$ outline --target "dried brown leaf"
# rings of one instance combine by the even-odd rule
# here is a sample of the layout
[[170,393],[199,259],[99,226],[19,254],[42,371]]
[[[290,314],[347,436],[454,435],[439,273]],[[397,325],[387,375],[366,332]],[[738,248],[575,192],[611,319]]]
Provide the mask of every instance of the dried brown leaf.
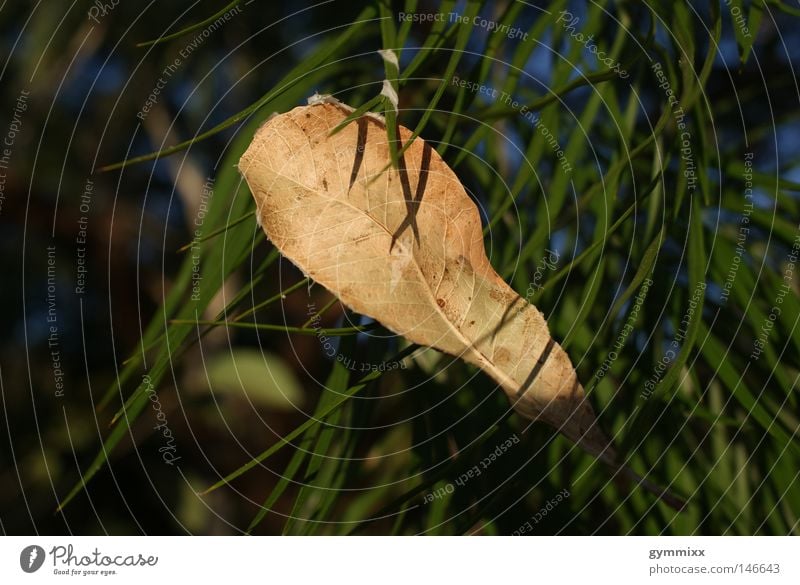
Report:
[[[418,344],[433,347],[480,367],[504,389],[516,411],[526,418],[548,422],[588,452],[632,477],[634,473],[619,465],[609,441],[596,423],[596,418],[567,354],[551,337],[543,314],[513,291],[494,270],[485,254],[479,211],[452,170],[431,147],[418,137],[402,156],[398,169],[385,170],[391,156],[383,119],[369,115],[358,118],[340,131],[330,135],[353,109],[334,100],[320,100],[271,119],[261,127],[238,164],[257,202],[259,222],[274,245],[306,274],[338,296],[345,305]],[[637,481],[669,500],[669,494],[637,477]],[[399,126],[399,136],[404,145],[413,133]]]

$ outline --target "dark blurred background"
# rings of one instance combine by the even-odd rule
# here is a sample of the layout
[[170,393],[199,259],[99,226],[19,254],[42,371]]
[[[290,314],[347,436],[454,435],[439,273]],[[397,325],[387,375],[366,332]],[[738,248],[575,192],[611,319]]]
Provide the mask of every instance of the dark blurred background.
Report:
[[[255,1],[234,12],[226,23],[190,47],[194,33],[150,48],[135,45],[217,13],[224,3],[209,0],[157,2],[53,2],[0,1],[0,137],[11,137],[1,171],[0,239],[2,243],[0,367],[2,434],[0,453],[0,530],[4,533],[238,533],[249,522],[263,498],[293,454],[286,449],[271,460],[271,470],[255,469],[236,485],[237,492],[221,490],[201,499],[193,494],[245,461],[244,453],[260,453],[274,438],[265,439],[265,426],[283,436],[307,419],[291,402],[313,404],[320,391],[309,379],[324,379],[331,366],[313,335],[292,338],[240,329],[217,330],[205,337],[202,356],[195,345],[174,361],[159,391],[160,404],[175,436],[181,458],[180,475],[163,461],[149,411],[126,432],[110,461],[63,512],[55,508],[95,456],[120,401],[118,393],[103,409],[98,407],[169,289],[186,252],[177,251],[192,240],[194,219],[201,213],[203,185],[218,174],[222,156],[241,127],[239,123],[173,156],[110,172],[98,172],[101,166],[187,140],[240,112],[270,90],[290,69],[314,54],[327,31],[349,24],[361,9],[360,3],[332,1],[298,13],[307,4]],[[748,120],[774,119],[776,148],[785,179],[800,181],[795,67],[800,66],[800,28],[792,18],[778,12],[776,22],[766,18],[759,33],[758,62],[736,72],[739,96],[758,96],[768,79],[771,110],[758,98],[741,103]],[[253,396],[220,390],[212,400],[197,364],[232,344],[243,351],[256,346],[270,353],[293,398],[267,388],[253,407]],[[318,91],[331,93],[384,77],[380,60],[369,67],[344,64],[320,77]],[[271,306],[260,318],[264,322],[298,324],[307,318],[309,301],[322,308],[331,298],[317,289]],[[271,265],[251,295],[255,302],[268,297],[300,275],[284,262]],[[731,100],[729,70],[719,58],[706,88],[712,102]],[[378,25],[350,46],[350,54],[373,51],[381,46]],[[715,118],[717,136],[739,140],[736,115]],[[736,62],[736,42],[727,19],[720,51]],[[228,301],[250,276],[246,269],[226,279]],[[323,318],[326,326],[349,324],[338,304]],[[269,514],[257,531],[279,533],[284,518]],[[507,405],[498,394],[485,407],[500,417]],[[365,361],[372,359],[369,346],[357,341],[351,351]],[[160,77],[165,83],[154,103],[141,115]],[[254,251],[251,266],[257,266],[269,252],[265,244]],[[546,78],[548,65],[532,62],[525,65]],[[226,302],[219,297],[204,318],[212,318]],[[518,25],[527,30],[535,17],[524,11]],[[429,64],[430,70],[443,70],[446,55]],[[277,502],[277,511],[290,513],[291,500]],[[420,10],[435,11],[437,4],[423,1]],[[389,389],[399,384],[397,377],[387,376]],[[444,129],[431,127],[432,137],[441,136]],[[364,95],[378,93],[374,85]]]

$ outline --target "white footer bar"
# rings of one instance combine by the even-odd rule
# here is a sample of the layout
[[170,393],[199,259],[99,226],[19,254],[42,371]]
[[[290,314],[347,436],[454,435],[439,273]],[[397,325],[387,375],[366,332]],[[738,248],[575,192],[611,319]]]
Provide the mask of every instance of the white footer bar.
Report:
[[117,584],[170,583],[172,578],[188,584],[283,583],[317,583],[325,585],[461,583],[531,583],[563,579],[589,579],[601,583],[709,583],[742,584],[800,583],[800,541],[795,537],[456,537],[339,537],[147,537],[7,537],[0,539],[0,583],[110,583]]

